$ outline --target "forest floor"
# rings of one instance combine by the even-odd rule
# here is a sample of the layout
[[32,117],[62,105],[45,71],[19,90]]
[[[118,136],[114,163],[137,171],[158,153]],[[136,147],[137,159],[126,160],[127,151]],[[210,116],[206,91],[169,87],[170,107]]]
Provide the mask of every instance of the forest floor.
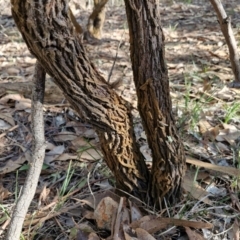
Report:
[[[165,47],[173,106],[177,126],[186,150],[188,167],[183,183],[184,199],[176,206],[157,212],[145,206],[145,214],[132,198],[132,206],[127,208],[122,205],[121,211],[131,211],[132,220],[144,217],[138,229],[138,239],[215,239],[239,239],[240,211],[240,153],[240,90],[229,88],[228,85],[233,79],[227,48],[210,1],[161,1],[162,24],[165,36]],[[48,144],[43,168],[36,193],[25,221],[21,239],[101,239],[109,237],[109,231],[100,230],[107,206],[115,206],[114,210],[119,209],[120,197],[114,194],[114,180],[109,170],[105,164],[98,146],[98,137],[89,124],[78,118],[49,76],[47,80],[44,111],[46,140]],[[0,0],[1,9],[0,16],[0,223],[0,239],[4,239],[4,235],[9,223],[9,215],[22,188],[31,159],[31,88],[35,59],[29,52],[11,17],[10,3]],[[115,91],[137,108],[137,99],[133,81],[130,58],[128,28],[124,5],[118,3],[113,6],[109,3],[107,7],[106,19],[102,40],[85,44],[92,60],[104,77],[112,82],[120,81]],[[223,1],[225,10],[231,17],[235,38],[240,46],[240,5],[235,1]],[[151,153],[146,142],[146,137],[141,125],[140,116],[135,111],[135,130],[143,153],[147,161],[151,164]],[[85,26],[91,10],[74,0],[70,6],[80,25]],[[120,239],[133,239],[133,223],[125,223],[116,217],[115,227],[117,221],[124,228],[115,230],[126,237]],[[161,223],[152,221],[154,216],[171,218],[171,223],[164,218],[160,218]],[[104,199],[104,208],[96,209],[97,204]],[[176,218],[186,221],[175,222]]]

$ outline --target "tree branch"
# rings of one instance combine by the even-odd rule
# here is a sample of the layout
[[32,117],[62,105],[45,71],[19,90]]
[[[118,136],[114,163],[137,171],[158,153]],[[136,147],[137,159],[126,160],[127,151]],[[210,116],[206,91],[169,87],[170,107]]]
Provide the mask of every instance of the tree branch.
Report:
[[45,149],[46,147],[44,135],[44,129],[43,110],[42,108],[44,96],[45,83],[45,79],[46,73],[41,65],[37,60],[35,68],[35,72],[33,78],[34,83],[32,93],[32,108],[31,112],[32,120],[33,142],[33,151],[32,162],[29,163],[30,167],[28,173],[23,189],[15,207],[11,220],[7,235],[6,240],[19,240],[21,235],[22,227],[24,220],[31,202],[34,196],[41,171],[45,154]]
[[230,85],[230,87],[235,87],[239,88],[240,86],[240,66],[239,55],[237,50],[237,46],[233,32],[231,25],[231,18],[227,16],[227,15],[222,5],[220,0],[210,0],[211,3],[214,9],[217,14],[217,16],[221,29],[222,32],[224,36],[229,50],[230,60],[232,68],[232,69],[235,79]]

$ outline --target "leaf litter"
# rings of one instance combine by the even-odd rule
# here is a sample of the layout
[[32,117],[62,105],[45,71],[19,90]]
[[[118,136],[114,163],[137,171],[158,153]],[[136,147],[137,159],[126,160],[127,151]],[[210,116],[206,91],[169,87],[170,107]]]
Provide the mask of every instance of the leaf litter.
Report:
[[[239,147],[240,143],[239,90],[228,88],[228,83],[234,79],[228,57],[228,50],[217,22],[215,14],[210,4],[202,1],[169,1],[161,3],[162,24],[164,28],[167,60],[173,106],[178,128],[185,145],[187,157],[187,171],[182,185],[184,198],[176,205],[157,212],[130,196],[128,200],[114,192],[114,180],[103,160],[95,131],[86,123],[77,117],[62,94],[49,77],[47,77],[44,111],[45,131],[47,146],[45,161],[37,190],[24,224],[23,234],[26,239],[172,239],[239,239],[239,222],[240,218],[239,189],[240,164]],[[30,97],[35,59],[30,54],[11,17],[9,2],[1,1],[1,6],[5,5],[0,16],[0,144],[0,237],[4,235],[4,231],[9,223],[8,216],[22,187],[31,158],[31,104]],[[104,77],[108,79],[115,57],[116,61],[111,75],[110,82],[122,80],[116,91],[133,105],[137,107],[137,99],[132,79],[131,64],[129,57],[129,39],[124,7],[122,3],[113,5],[108,3],[103,40],[98,44],[85,44],[92,60]],[[151,167],[151,152],[148,147],[138,112],[134,110],[135,122],[135,131],[148,165]],[[240,41],[239,29],[240,25],[239,11],[240,7],[235,1],[228,1],[224,4],[225,10],[231,15],[236,41]],[[71,8],[82,26],[86,26],[86,22],[91,10],[76,1],[72,1]]]

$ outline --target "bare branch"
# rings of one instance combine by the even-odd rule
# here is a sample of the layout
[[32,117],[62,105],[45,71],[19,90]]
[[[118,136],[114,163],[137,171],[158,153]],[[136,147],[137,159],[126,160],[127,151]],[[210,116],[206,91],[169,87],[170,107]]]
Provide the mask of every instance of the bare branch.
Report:
[[33,142],[33,151],[32,162],[29,163],[30,166],[26,180],[21,194],[14,209],[7,235],[6,240],[19,240],[21,233],[24,220],[31,202],[34,196],[37,186],[38,181],[41,171],[45,154],[45,149],[46,147],[44,135],[44,128],[43,111],[42,107],[44,98],[45,80],[46,72],[39,62],[37,60],[35,68],[35,72],[33,78],[34,83],[32,93],[32,108],[31,112],[32,120]]
[[218,19],[221,29],[222,32],[225,38],[226,42],[228,46],[230,58],[232,69],[235,79],[231,84],[231,87],[240,87],[240,68],[239,55],[237,50],[237,46],[236,42],[231,25],[231,18],[227,16],[227,15],[222,5],[220,0],[210,0],[211,3],[214,9],[217,14]]

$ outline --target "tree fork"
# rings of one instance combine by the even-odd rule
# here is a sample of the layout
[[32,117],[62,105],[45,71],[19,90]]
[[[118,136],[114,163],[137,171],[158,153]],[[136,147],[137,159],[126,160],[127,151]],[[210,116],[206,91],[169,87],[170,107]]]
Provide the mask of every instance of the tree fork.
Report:
[[88,30],[88,34],[91,34],[89,35],[98,39],[101,39],[102,35],[102,31],[105,19],[105,7],[108,1],[109,0],[94,0],[94,6],[93,11],[89,17],[87,26]]
[[153,162],[149,190],[149,195],[154,199],[157,206],[161,205],[163,198],[171,202],[177,201],[180,196],[180,188],[181,182],[185,169],[185,160],[184,149],[176,130],[174,118],[172,112],[168,75],[167,67],[165,61],[164,42],[164,38],[161,26],[159,5],[157,0],[150,1],[148,0],[125,0],[126,10],[129,28],[131,58],[135,84],[138,98],[138,108],[143,121],[144,128],[146,133],[149,145],[152,151]]
[[29,0],[11,0],[12,8],[12,14],[16,24],[31,52],[43,66],[48,74],[53,77],[55,82],[60,88],[72,106],[80,116],[90,123],[97,129],[103,152],[105,161],[116,178],[117,186],[123,190],[140,198],[141,200],[146,201],[149,174],[143,157],[135,140],[131,113],[127,103],[112,90],[104,79],[98,72],[90,61],[82,44],[78,35],[74,29],[68,13],[68,6],[67,1],[57,0],[53,1]]

